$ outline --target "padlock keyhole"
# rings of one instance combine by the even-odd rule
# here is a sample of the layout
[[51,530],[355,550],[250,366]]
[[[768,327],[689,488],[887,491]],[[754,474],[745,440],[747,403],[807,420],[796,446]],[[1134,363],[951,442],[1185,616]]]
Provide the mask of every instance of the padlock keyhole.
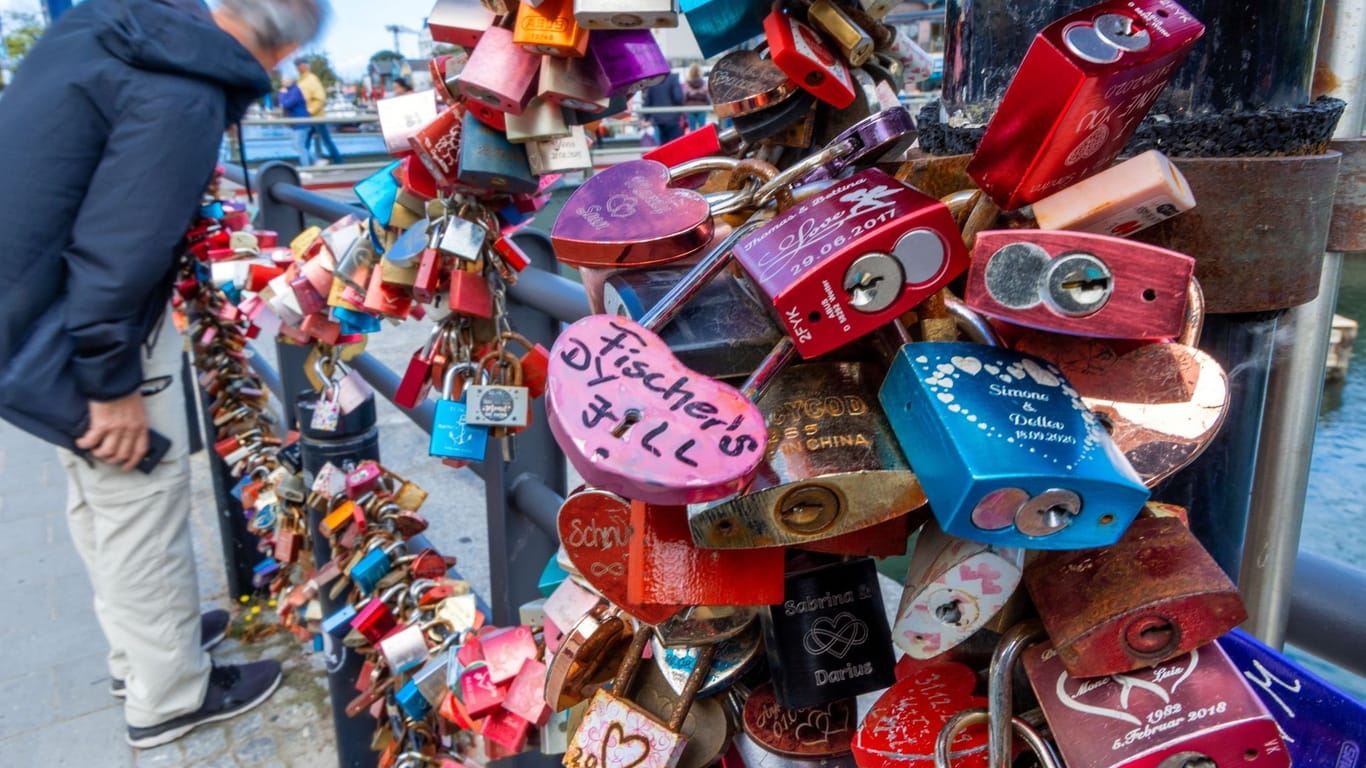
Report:
[[935,613],[937,618],[944,623],[956,626],[961,623],[963,616],[960,600],[954,599],[947,603],[942,604],[935,609]]
[[630,428],[641,420],[642,416],[641,412],[636,409],[630,409],[625,412],[623,419],[611,430],[611,435],[616,438],[622,438],[630,429]]

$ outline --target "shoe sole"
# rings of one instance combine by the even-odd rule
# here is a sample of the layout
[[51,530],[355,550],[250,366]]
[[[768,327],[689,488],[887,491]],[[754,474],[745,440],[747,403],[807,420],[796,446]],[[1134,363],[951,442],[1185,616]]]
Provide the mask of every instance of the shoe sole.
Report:
[[237,709],[220,713],[196,722],[187,724],[155,735],[136,740],[126,733],[126,741],[130,746],[140,749],[147,749],[163,745],[179,739],[193,730],[203,725],[227,720],[250,711],[266,701],[277,689],[283,678],[281,673],[266,690],[255,699]]
[[[201,649],[207,652],[219,644],[227,637],[227,630],[226,628],[217,635],[202,642]],[[126,699],[126,688],[120,689],[115,689],[111,687],[109,691],[110,695],[117,699]]]

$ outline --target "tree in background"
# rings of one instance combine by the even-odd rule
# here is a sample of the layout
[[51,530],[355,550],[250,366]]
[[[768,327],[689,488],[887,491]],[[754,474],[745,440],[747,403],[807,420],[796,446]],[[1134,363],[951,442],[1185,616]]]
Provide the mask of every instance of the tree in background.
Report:
[[7,85],[12,74],[18,67],[24,57],[32,48],[45,30],[45,25],[41,17],[36,14],[10,11],[0,14],[0,25],[4,32],[4,43],[7,60],[6,73],[0,80],[0,89]]
[[315,53],[300,54],[302,58],[309,63],[311,71],[316,74],[327,91],[331,93],[335,85],[339,83],[340,79],[333,68],[326,52],[313,52]]

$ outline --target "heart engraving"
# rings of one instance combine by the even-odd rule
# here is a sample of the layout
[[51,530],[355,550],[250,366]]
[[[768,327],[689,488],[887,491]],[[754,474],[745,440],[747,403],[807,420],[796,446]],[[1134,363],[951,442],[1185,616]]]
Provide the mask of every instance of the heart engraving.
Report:
[[683,367],[660,337],[628,319],[596,314],[580,320],[561,333],[552,348],[545,396],[548,425],[562,450],[587,483],[633,499],[661,505],[680,505],[712,501],[739,491],[754,476],[767,444],[767,429],[758,407],[734,388]]
[[668,167],[656,161],[636,160],[615,165],[591,177],[571,195],[552,227],[551,236],[556,256],[561,262],[578,267],[636,267],[657,266],[679,260],[703,248],[711,239],[713,227],[709,205],[702,195],[692,190],[671,187]]
[[[641,735],[626,735],[622,723],[614,721],[608,727],[602,743],[599,764],[601,768],[634,768],[644,763],[650,756],[650,741]],[[632,749],[636,750],[636,754],[632,754]]]
[[560,539],[571,562],[589,584],[612,603],[642,622],[653,625],[663,622],[681,610],[679,606],[659,605],[644,606],[628,600],[628,578],[629,544],[631,535],[629,502],[617,495],[600,489],[586,488],[573,494],[562,504],[558,516],[558,528]]
[[1022,350],[1056,362],[1090,408],[1105,419],[1114,441],[1149,488],[1175,473],[1198,457],[1218,433],[1229,404],[1228,376],[1214,359],[1196,348],[1174,343],[1147,344],[1122,354],[1116,342],[1035,332],[1021,339],[1017,346]]

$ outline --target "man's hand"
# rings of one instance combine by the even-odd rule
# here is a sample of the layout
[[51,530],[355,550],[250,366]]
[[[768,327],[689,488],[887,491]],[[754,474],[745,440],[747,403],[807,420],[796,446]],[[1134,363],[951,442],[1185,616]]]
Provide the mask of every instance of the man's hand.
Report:
[[148,426],[146,414],[140,391],[136,391],[120,399],[104,402],[91,401],[89,405],[90,419],[90,429],[75,442],[79,448],[90,451],[95,458],[118,466],[124,471],[132,471],[148,450]]

